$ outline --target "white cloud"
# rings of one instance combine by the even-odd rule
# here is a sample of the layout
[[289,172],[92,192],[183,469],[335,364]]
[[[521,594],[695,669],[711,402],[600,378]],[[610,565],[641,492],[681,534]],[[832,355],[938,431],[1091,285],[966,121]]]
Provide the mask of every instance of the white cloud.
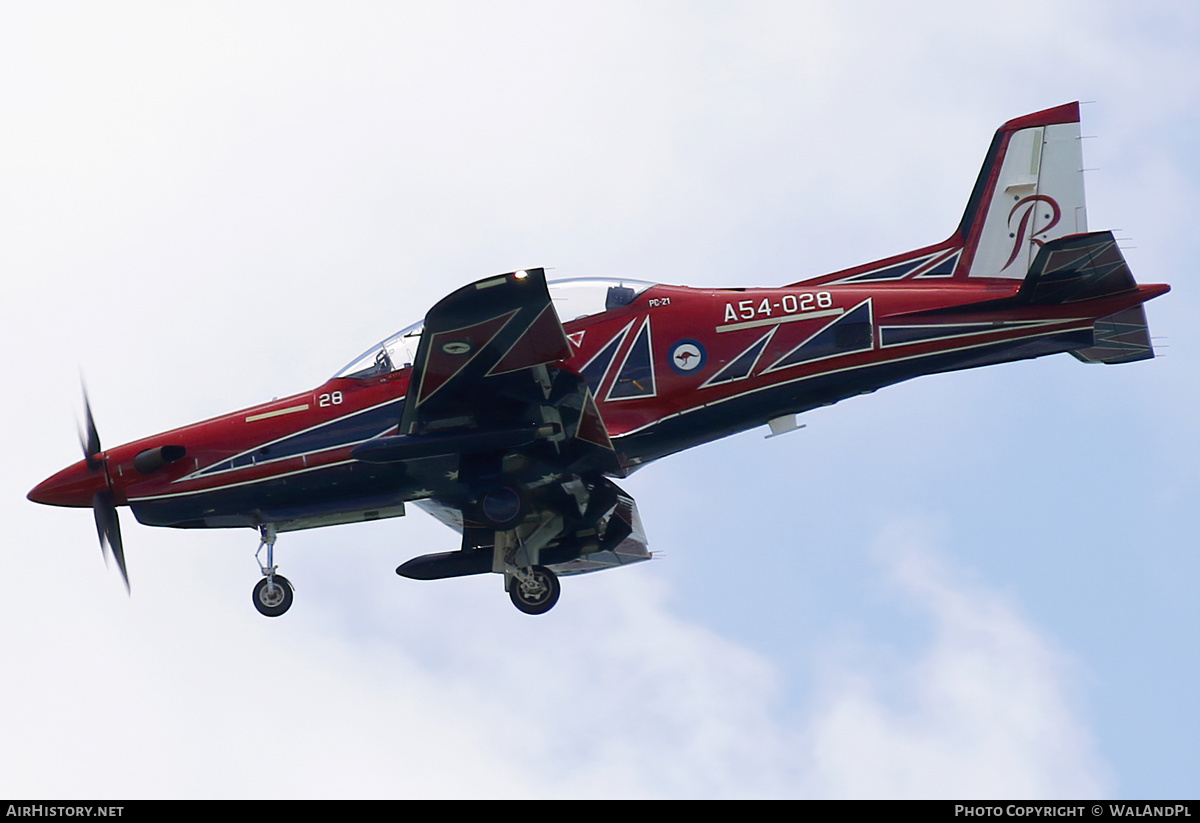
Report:
[[1081,720],[1071,659],[1038,633],[1007,600],[937,558],[929,547],[928,527],[916,522],[897,522],[886,528],[877,541],[876,554],[906,602],[932,622],[932,642],[912,659],[894,661],[888,651],[864,649],[866,657],[881,654],[891,665],[827,664],[823,694],[809,726],[814,760],[805,785],[814,794],[853,797],[1097,797],[1106,794],[1107,771],[1095,753],[1092,734]]
[[[5,593],[3,705],[0,790],[29,796],[431,796],[450,797],[1099,796],[1107,783],[1073,699],[1075,670],[1004,598],[938,563],[923,536],[902,524],[880,535],[881,580],[903,596],[874,620],[906,620],[914,608],[931,623],[931,639],[912,648],[852,639],[854,620],[831,619],[825,649],[753,651],[676,616],[655,565],[567,581],[563,601],[550,616],[533,620],[509,608],[495,578],[411,585],[377,576],[353,596],[299,575],[301,600],[286,618],[267,622],[251,611],[248,595],[224,599],[216,584],[158,586],[167,569],[143,550],[134,599],[96,587],[99,560],[80,550],[28,558],[22,579],[59,579],[54,600],[72,608],[46,611],[44,591],[9,585]],[[805,705],[789,701],[780,673],[792,660],[820,656],[818,697]],[[90,574],[69,573],[91,556]],[[192,543],[212,543],[216,535],[198,535]],[[183,573],[201,552],[174,568]],[[382,543],[364,551],[386,554]]]
[[[855,618],[833,616],[824,648],[751,650],[674,615],[668,591],[652,565],[567,581],[563,601],[550,616],[533,620],[509,608],[495,578],[416,585],[376,576],[352,596],[300,575],[301,599],[287,618],[266,622],[250,609],[248,595],[224,599],[213,583],[172,588],[147,582],[167,572],[143,556],[135,598],[127,601],[116,583],[99,592],[95,575],[63,573],[91,552],[67,552],[20,576],[60,580],[54,599],[71,609],[41,609],[45,592],[10,585],[5,593],[3,712],[0,789],[10,794],[69,796],[787,797],[1100,796],[1108,783],[1074,699],[1077,672],[1064,656],[999,595],[936,559],[921,529],[900,523],[879,536],[877,579],[901,595],[870,619],[897,623],[917,615],[930,623],[927,640],[883,640],[884,630],[855,641]],[[781,672],[797,656],[803,670],[818,656],[816,699],[801,703],[789,700]],[[382,543],[364,550],[385,555]]]

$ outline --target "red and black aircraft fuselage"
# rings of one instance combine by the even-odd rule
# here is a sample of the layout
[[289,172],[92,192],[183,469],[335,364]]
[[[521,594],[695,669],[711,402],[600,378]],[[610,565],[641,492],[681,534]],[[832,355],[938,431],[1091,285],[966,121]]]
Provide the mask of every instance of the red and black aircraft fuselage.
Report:
[[125,567],[115,507],[127,505],[143,524],[178,527],[255,527],[269,553],[254,602],[265,615],[281,614],[291,604],[291,585],[276,573],[271,552],[277,532],[401,515],[414,500],[463,533],[459,550],[415,557],[397,570],[407,576],[428,579],[486,572],[501,573],[515,605],[530,613],[545,612],[558,600],[558,577],[649,558],[634,501],[612,482],[645,462],[756,426],[769,425],[777,434],[795,427],[795,414],[918,376],[1064,352],[1088,362],[1121,363],[1154,357],[1142,304],[1169,287],[1136,284],[1110,232],[1087,232],[1076,103],[1010,121],[997,132],[959,227],[944,243],[780,288],[699,289],[627,280],[584,279],[547,284],[540,268],[488,278],[456,291],[432,308],[423,322],[383,341],[315,390],[103,450],[89,412],[84,459],[39,484],[28,496],[39,503],[93,508],[100,536]]

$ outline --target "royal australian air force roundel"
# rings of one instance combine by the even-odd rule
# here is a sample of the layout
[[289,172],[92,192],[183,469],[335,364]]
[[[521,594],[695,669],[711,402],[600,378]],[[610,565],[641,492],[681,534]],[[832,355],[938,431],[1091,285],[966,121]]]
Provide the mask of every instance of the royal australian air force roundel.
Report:
[[696,340],[681,340],[673,345],[670,350],[670,364],[673,370],[680,374],[689,374],[697,372],[706,362],[706,353],[704,347]]
[[450,355],[463,355],[468,353],[472,350],[470,343],[463,341],[453,341],[443,344],[441,348],[443,352]]

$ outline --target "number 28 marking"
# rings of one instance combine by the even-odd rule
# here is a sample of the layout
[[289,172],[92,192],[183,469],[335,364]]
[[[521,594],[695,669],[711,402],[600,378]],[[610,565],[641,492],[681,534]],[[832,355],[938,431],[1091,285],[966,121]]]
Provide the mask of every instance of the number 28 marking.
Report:
[[343,395],[341,391],[335,391],[331,393],[324,393],[318,396],[318,406],[322,408],[343,403]]

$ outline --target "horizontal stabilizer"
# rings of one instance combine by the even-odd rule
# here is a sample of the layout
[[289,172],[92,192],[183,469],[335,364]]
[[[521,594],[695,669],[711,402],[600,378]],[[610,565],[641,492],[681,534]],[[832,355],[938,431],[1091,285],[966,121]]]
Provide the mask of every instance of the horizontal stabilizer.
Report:
[[1021,287],[1018,297],[1025,304],[1056,305],[1132,292],[1137,289],[1137,284],[1111,232],[1107,231],[1070,236],[1047,242],[1039,251]]
[[1081,362],[1113,364],[1133,362],[1154,358],[1154,353],[1143,306],[1139,305],[1100,319],[1094,324],[1094,346],[1070,352]]

